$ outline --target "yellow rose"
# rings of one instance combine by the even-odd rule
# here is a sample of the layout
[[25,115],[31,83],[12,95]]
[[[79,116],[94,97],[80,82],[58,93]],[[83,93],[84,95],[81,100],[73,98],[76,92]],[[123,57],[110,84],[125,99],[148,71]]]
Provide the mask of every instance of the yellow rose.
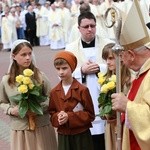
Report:
[[116,81],[116,75],[112,75],[109,79],[109,81],[117,82]]
[[103,84],[106,79],[107,78],[104,78],[103,76],[98,78],[98,82],[101,86]]
[[107,83],[108,90],[111,90],[115,88],[115,86],[116,86],[114,81],[111,81]]
[[28,77],[24,77],[23,80],[23,84],[27,85],[32,83],[31,79]]
[[24,76],[23,75],[19,75],[17,76],[16,77],[16,82],[21,83],[23,79]]
[[104,84],[101,88],[101,93],[107,93],[108,92],[108,88],[107,84]]
[[32,83],[28,85],[29,89],[33,89],[34,86],[36,86]]
[[27,85],[21,85],[18,87],[18,91],[21,93],[27,93],[28,91]]
[[99,78],[103,77],[105,74],[104,74],[100,72],[99,71],[98,76]]
[[35,73],[30,69],[25,69],[23,72],[24,75],[29,77],[33,75]]

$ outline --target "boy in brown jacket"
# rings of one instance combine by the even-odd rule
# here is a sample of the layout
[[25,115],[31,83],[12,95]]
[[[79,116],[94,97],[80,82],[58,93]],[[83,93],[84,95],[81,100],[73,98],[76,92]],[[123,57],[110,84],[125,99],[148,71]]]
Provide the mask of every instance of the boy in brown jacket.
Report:
[[93,145],[91,135],[89,128],[93,126],[92,125],[91,123],[94,119],[95,118],[93,105],[91,97],[88,88],[81,84],[75,79],[72,77],[72,73],[75,69],[77,64],[77,60],[73,53],[66,51],[61,51],[56,54],[56,55],[54,59],[54,65],[56,69],[57,73],[61,80],[59,84],[54,88],[51,90],[50,94],[49,113],[50,111],[52,125],[57,128],[58,136],[58,150],[93,150]]

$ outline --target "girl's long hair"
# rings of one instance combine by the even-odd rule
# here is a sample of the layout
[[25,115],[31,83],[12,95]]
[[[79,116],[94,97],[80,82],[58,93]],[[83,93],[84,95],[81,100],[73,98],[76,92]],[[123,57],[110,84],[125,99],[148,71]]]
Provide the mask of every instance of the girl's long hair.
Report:
[[[125,88],[129,89],[131,85],[131,73],[129,69],[121,62],[121,88],[123,92],[125,89]],[[104,60],[108,60],[107,59],[110,53],[115,57],[115,55],[113,51],[112,52],[112,47],[114,47],[115,43],[110,43],[105,46],[104,47],[102,51],[102,57]],[[112,71],[108,70],[106,76],[106,78],[112,77],[110,76],[116,72]]]

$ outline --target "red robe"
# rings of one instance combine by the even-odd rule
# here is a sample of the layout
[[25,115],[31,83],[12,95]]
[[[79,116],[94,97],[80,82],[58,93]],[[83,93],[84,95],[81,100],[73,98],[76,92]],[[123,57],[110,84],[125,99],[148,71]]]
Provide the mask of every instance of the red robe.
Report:
[[[141,83],[145,76],[148,71],[145,72],[138,77],[138,78],[133,81],[131,89],[128,95],[128,99],[132,101],[134,101],[134,99],[139,88]],[[138,144],[136,139],[132,131],[130,130],[129,129],[130,141],[130,150],[140,150],[142,149],[138,146],[140,145]],[[122,116],[122,120],[124,123],[125,118],[125,114],[123,114]]]

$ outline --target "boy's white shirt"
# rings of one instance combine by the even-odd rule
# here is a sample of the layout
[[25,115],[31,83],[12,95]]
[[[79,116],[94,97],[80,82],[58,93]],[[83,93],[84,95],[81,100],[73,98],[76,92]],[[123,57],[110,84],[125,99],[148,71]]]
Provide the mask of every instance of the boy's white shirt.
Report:
[[[75,107],[74,106],[73,112],[76,112],[81,111],[85,108],[83,106],[79,101]],[[63,87],[65,94],[66,95],[71,85],[66,85],[68,86],[63,85]]]
[[64,85],[63,86],[63,87],[65,94],[66,95],[71,85],[66,85],[68,86]]

